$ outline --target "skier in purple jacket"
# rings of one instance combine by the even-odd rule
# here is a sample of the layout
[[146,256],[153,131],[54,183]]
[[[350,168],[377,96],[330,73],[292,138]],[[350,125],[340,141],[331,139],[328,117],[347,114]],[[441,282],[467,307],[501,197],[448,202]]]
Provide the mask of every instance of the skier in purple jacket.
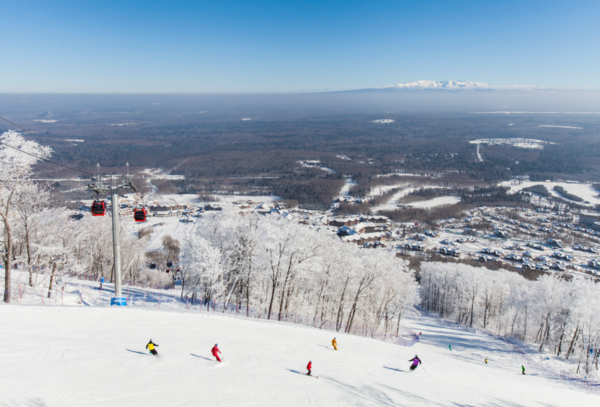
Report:
[[419,364],[423,363],[422,362],[418,357],[416,354],[415,357],[408,361],[412,361],[413,363],[410,368],[410,370],[415,370]]

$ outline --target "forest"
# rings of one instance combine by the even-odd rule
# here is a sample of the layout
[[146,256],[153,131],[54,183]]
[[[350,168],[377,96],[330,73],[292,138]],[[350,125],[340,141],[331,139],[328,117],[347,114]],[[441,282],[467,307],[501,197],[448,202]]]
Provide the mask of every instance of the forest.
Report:
[[353,245],[342,243],[336,236],[316,231],[299,224],[270,216],[219,213],[206,216],[196,229],[196,233],[186,237],[182,250],[187,253],[182,269],[185,281],[181,296],[204,302],[212,301],[237,304],[248,310],[258,310],[269,318],[286,321],[293,315],[307,314],[320,326],[330,321],[338,331],[350,332],[355,324],[366,327],[372,332],[399,333],[401,319],[415,301],[417,288],[414,273],[407,268],[407,264],[388,251],[370,250],[359,250]]
[[[600,169],[600,124],[595,117],[577,117],[582,129],[576,131],[556,128],[540,128],[539,123],[560,123],[563,117],[550,115],[545,116],[525,115],[508,119],[502,116],[449,113],[387,113],[382,115],[393,121],[386,124],[372,122],[382,116],[370,113],[294,112],[273,110],[252,116],[252,120],[239,120],[242,112],[225,110],[195,114],[183,107],[166,110],[145,107],[121,112],[91,111],[66,111],[41,114],[37,112],[21,113],[22,122],[57,146],[53,158],[60,162],[89,172],[96,170],[89,163],[78,159],[69,153],[99,164],[106,172],[121,172],[127,161],[133,171],[156,168],[185,176],[185,181],[172,183],[177,192],[215,193],[234,191],[247,194],[275,194],[313,208],[328,206],[339,190],[340,178],[348,175],[359,184],[355,191],[360,197],[368,190],[370,182],[379,175],[397,172],[454,173],[461,175],[464,183],[493,183],[520,175],[529,175],[532,180],[563,179],[596,180]],[[505,145],[481,145],[482,161],[477,158],[475,146],[468,141],[482,137],[491,138],[529,137],[553,142],[541,150],[517,148]],[[326,174],[317,169],[309,170],[298,163],[303,160],[319,160],[323,166],[334,169],[336,174]],[[31,121],[40,117],[58,120],[52,125]],[[62,175],[43,163],[39,168]],[[75,143],[68,141],[74,139],[84,141]]]
[[421,289],[421,306],[443,317],[473,328],[483,329],[500,336],[513,337],[523,341],[537,344],[540,351],[545,349],[557,356],[577,361],[576,373],[587,373],[598,370],[600,350],[600,289],[597,282],[586,278],[565,278],[559,275],[543,275],[533,281],[506,270],[492,270],[460,264],[444,263],[422,263],[418,277]]

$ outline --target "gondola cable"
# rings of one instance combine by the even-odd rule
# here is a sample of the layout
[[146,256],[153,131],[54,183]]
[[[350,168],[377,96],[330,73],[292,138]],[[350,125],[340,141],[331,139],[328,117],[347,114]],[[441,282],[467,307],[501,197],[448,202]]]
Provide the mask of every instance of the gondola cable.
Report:
[[0,140],[0,144],[4,145],[17,151],[34,157],[41,160],[69,169],[75,171],[89,175],[94,176],[95,176],[95,174],[85,171],[73,168],[56,162],[25,151],[19,149],[15,147],[1,141]]
[[33,132],[28,130],[17,124],[1,116],[0,115],[0,119],[1,119],[7,122],[36,137],[43,140],[48,144],[73,156],[79,159],[87,162],[93,165],[97,165],[90,161],[71,152],[50,142],[45,138]]

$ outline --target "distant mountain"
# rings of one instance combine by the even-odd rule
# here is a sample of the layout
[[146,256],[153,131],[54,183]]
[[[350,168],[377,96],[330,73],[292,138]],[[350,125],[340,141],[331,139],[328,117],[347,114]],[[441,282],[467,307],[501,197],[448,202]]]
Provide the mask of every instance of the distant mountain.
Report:
[[462,81],[444,80],[440,81],[424,80],[417,81],[407,82],[395,85],[386,86],[378,89],[386,89],[390,88],[397,89],[423,89],[458,90],[465,89],[474,90],[472,89],[481,90],[490,90],[495,88],[488,84],[469,81]]
[[489,91],[512,90],[524,90],[547,89],[530,86],[523,86],[513,85],[503,86],[491,85],[483,83],[470,81],[464,81],[444,80],[440,81],[426,80],[420,80],[418,81],[406,82],[395,85],[391,85],[382,87],[371,88],[355,90],[360,92],[393,91],[451,91]]

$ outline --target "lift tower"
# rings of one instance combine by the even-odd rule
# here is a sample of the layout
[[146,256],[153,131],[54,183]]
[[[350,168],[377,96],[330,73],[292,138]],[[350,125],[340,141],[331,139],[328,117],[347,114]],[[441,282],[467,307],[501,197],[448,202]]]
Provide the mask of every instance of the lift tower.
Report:
[[136,187],[131,183],[132,175],[124,175],[100,176],[96,178],[92,178],[92,183],[88,184],[88,188],[95,192],[99,196],[110,192],[111,196],[112,219],[113,241],[114,267],[114,281],[115,287],[114,296],[111,300],[111,305],[122,306],[127,306],[127,299],[122,297],[121,282],[121,258],[120,249],[119,226],[119,215],[118,192],[121,189],[130,192],[137,192]]

